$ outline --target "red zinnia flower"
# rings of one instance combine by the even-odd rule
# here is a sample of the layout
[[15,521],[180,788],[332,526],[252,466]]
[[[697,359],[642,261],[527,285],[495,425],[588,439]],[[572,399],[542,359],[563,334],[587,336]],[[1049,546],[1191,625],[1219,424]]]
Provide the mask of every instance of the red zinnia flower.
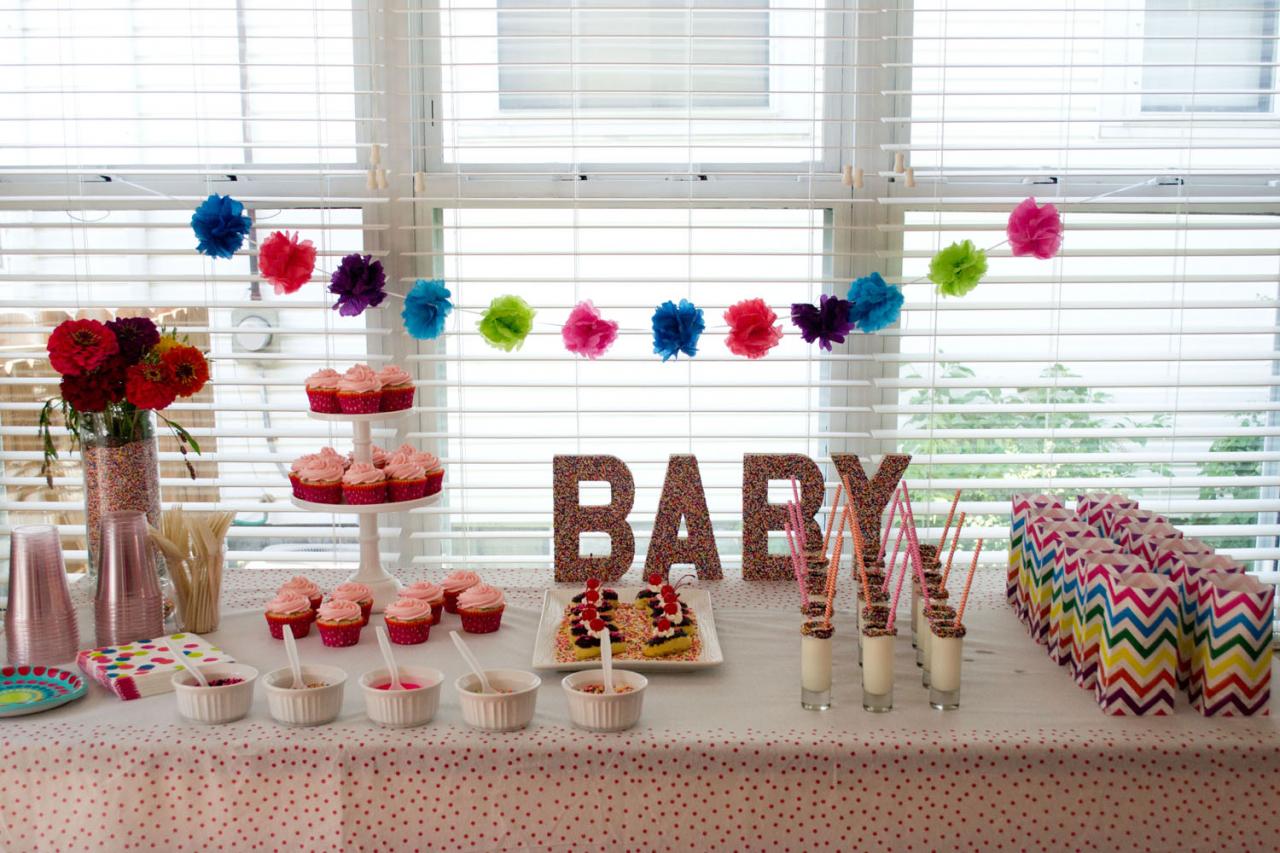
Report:
[[186,345],[180,345],[166,350],[161,358],[161,363],[171,369],[177,395],[186,398],[198,393],[210,378],[209,366],[204,356],[197,348]]
[[143,363],[130,366],[127,370],[126,387],[126,397],[128,402],[140,409],[159,410],[167,407],[176,399],[177,391],[172,369],[166,364],[162,363]]
[[85,413],[101,412],[109,405],[124,400],[126,379],[124,366],[118,358],[113,358],[96,371],[76,376],[65,376],[60,382],[60,397],[78,412]]
[[102,323],[94,320],[67,320],[58,325],[50,335],[47,345],[50,361],[54,369],[64,376],[77,376],[95,370],[120,350],[115,334]]

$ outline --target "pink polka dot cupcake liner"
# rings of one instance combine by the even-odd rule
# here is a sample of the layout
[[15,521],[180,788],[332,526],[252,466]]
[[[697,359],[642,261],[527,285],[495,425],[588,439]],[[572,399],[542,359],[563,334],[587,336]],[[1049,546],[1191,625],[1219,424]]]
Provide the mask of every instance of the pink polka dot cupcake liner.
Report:
[[414,500],[425,496],[428,482],[426,478],[412,480],[393,480],[388,483],[388,497],[392,502]]
[[415,390],[413,386],[387,388],[381,391],[380,410],[384,412],[400,411],[410,408],[414,403]]
[[347,504],[356,505],[367,505],[383,503],[387,502],[387,490],[385,482],[353,485],[345,484],[341,487],[342,496]]
[[269,613],[266,614],[266,620],[269,626],[270,635],[274,640],[284,640],[284,632],[287,628],[292,627],[295,639],[300,639],[309,635],[311,625],[315,620],[314,610],[304,614],[292,614],[288,616],[280,616]]
[[295,494],[302,500],[316,503],[329,504],[341,504],[343,497],[343,487],[340,482],[330,483],[308,483],[299,481],[295,489]]
[[316,623],[324,646],[337,648],[354,646],[359,642],[362,624],[358,623],[343,623],[331,624],[320,621]]
[[416,645],[428,641],[432,621],[425,619],[410,621],[400,621],[387,618],[386,623],[390,642],[401,645]]
[[436,471],[428,472],[424,492],[424,496],[432,495],[441,491],[444,474],[444,470],[440,469]]
[[371,414],[381,411],[381,392],[376,391],[365,393],[345,393],[339,392],[337,396],[342,413],[349,414]]
[[332,389],[318,389],[306,388],[310,408],[313,412],[335,414],[342,412],[339,401],[337,391]]
[[505,606],[493,610],[473,611],[459,610],[463,632],[477,634],[493,633],[499,629],[502,616]]

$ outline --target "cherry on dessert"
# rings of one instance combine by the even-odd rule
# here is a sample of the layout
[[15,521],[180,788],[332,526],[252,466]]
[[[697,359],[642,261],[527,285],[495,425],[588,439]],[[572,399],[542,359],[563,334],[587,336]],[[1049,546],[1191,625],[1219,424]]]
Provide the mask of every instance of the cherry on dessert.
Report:
[[598,617],[598,612],[593,608],[587,608],[582,611],[581,618],[585,621],[590,622],[596,620]]
[[589,589],[585,594],[585,600],[590,602],[594,602],[598,600],[600,596],[599,592],[594,589]]
[[655,586],[662,584],[662,575],[655,573],[648,576],[648,584]]
[[586,582],[586,586],[588,590],[593,590],[599,587],[601,583],[599,579],[595,578],[589,578]]
[[593,632],[598,633],[603,632],[606,626],[604,621],[597,618],[590,621],[590,628]]
[[675,594],[675,590],[673,586],[669,584],[664,584],[661,588],[661,592],[664,597]]
[[658,620],[657,627],[659,631],[666,631],[671,629],[671,624],[669,620],[664,617]]
[[665,604],[664,610],[665,614],[674,615],[679,612],[679,606],[675,601],[670,601]]

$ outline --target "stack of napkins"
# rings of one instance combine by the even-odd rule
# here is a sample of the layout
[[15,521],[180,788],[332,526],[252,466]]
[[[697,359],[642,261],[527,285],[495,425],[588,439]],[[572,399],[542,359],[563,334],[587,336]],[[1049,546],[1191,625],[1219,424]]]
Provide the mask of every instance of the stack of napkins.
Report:
[[233,663],[235,660],[199,636],[191,633],[177,633],[162,639],[183,658],[177,660],[161,645],[152,639],[144,639],[124,644],[81,651],[77,657],[77,665],[87,676],[125,700],[172,692],[172,677],[175,672],[185,669],[184,662],[189,661],[202,665],[216,663]]

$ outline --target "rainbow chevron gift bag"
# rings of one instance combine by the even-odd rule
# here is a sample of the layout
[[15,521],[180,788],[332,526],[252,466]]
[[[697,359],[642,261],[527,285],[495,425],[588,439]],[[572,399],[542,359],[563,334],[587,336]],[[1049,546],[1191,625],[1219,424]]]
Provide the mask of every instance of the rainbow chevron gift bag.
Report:
[[1208,574],[1242,574],[1246,570],[1244,566],[1222,555],[1187,552],[1171,547],[1180,543],[1194,540],[1173,540],[1166,543],[1157,552],[1157,559],[1163,558],[1161,573],[1167,575],[1178,588],[1180,601],[1180,611],[1178,680],[1179,686],[1190,693],[1190,677],[1195,633],[1196,607],[1201,579]]
[[1125,541],[1124,528],[1132,525],[1163,524],[1168,523],[1166,518],[1152,511],[1140,509],[1108,509],[1103,516],[1103,526],[1106,532],[1106,536],[1118,542]]
[[1202,540],[1184,537],[1161,540],[1155,544],[1151,561],[1153,571],[1170,576],[1179,562],[1186,556],[1208,556],[1214,554],[1214,549]]
[[1102,535],[1106,536],[1104,529],[1104,516],[1110,512],[1123,509],[1138,509],[1138,502],[1123,495],[1106,493],[1088,493],[1077,496],[1075,512],[1078,517],[1095,529]]
[[1007,599],[1011,607],[1018,610],[1018,598],[1019,578],[1023,568],[1023,552],[1026,523],[1032,513],[1047,509],[1062,509],[1063,505],[1059,499],[1053,496],[1041,494],[1016,494],[1012,496],[1010,542],[1008,554],[1008,564],[1006,590]]
[[1047,642],[1049,657],[1060,665],[1070,665],[1072,661],[1072,642],[1077,613],[1077,590],[1082,572],[1081,566],[1088,554],[1101,553],[1120,553],[1120,546],[1114,541],[1097,536],[1096,532],[1087,537],[1066,537],[1055,553],[1052,585],[1049,634]]
[[1084,556],[1077,586],[1076,616],[1073,627],[1072,664],[1075,681],[1081,687],[1091,691],[1095,688],[1099,648],[1102,629],[1104,589],[1103,578],[1108,571],[1126,574],[1148,572],[1148,563],[1133,555],[1121,553],[1089,553]]
[[1272,627],[1275,587],[1246,574],[1234,574],[1226,578],[1210,582],[1210,615],[1200,697],[1197,707],[1204,716],[1248,716],[1269,714],[1272,646]]
[[1188,592],[1191,599],[1192,614],[1190,631],[1191,643],[1186,690],[1189,700],[1193,707],[1200,711],[1204,687],[1204,673],[1207,661],[1213,588],[1215,584],[1228,582],[1234,576],[1242,573],[1232,569],[1189,572],[1188,578]]
[[1031,544],[1033,569],[1028,580],[1028,628],[1032,637],[1038,644],[1048,645],[1053,607],[1053,573],[1057,554],[1068,537],[1098,536],[1097,532],[1083,522],[1075,519],[1067,521],[1049,521],[1040,516],[1034,520],[1028,534]]
[[1049,508],[1032,512],[1029,516],[1024,531],[1021,567],[1018,580],[1017,613],[1030,632],[1032,626],[1031,595],[1034,577],[1040,570],[1039,555],[1036,536],[1042,524],[1076,520],[1071,511],[1064,508]]
[[1109,568],[1102,573],[1103,613],[1095,693],[1100,708],[1107,714],[1130,716],[1162,716],[1173,713],[1176,691],[1178,598],[1176,586],[1167,578],[1153,573],[1124,573]]
[[1119,542],[1127,552],[1139,556],[1150,563],[1154,561],[1156,550],[1161,544],[1170,540],[1183,538],[1182,532],[1168,524],[1149,524],[1147,525],[1131,525],[1123,529],[1126,538]]

